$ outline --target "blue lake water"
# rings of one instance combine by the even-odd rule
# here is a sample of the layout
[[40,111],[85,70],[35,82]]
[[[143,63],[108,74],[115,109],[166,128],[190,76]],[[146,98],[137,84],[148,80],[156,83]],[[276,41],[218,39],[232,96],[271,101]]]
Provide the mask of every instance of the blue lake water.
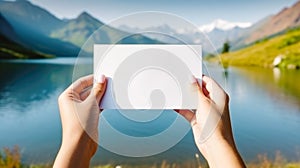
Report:
[[[239,150],[246,161],[252,161],[260,154],[266,153],[270,156],[274,156],[275,152],[279,151],[289,160],[299,159],[300,143],[300,86],[300,71],[254,68],[229,68],[225,75],[223,69],[215,65],[206,64],[205,73],[214,78],[226,89],[230,96],[230,109],[235,139]],[[59,148],[61,139],[61,126],[57,102],[57,97],[72,81],[75,59],[71,58],[58,58],[60,59],[19,61],[0,61],[0,148],[18,145],[21,149],[23,161],[27,163],[48,163],[53,161]],[[181,162],[194,159],[195,155],[198,151],[194,144],[192,133],[188,132],[182,140],[170,149],[162,153],[152,156],[139,158],[123,156],[110,152],[100,146],[93,160],[93,164],[120,163],[138,164],[143,163],[156,163],[165,160],[172,162]],[[156,119],[149,122],[135,122],[125,117],[116,110],[106,110],[100,115],[116,129],[128,135],[139,137],[154,135],[166,129],[178,117],[176,113],[167,110],[161,113]],[[87,69],[83,74],[92,72],[92,66],[90,61],[80,61]],[[188,125],[183,119],[179,118],[182,126],[178,126],[178,131]],[[140,112],[132,111],[130,115],[144,115]],[[116,140],[107,134],[106,140]],[[176,132],[167,138],[176,138]],[[100,119],[100,132],[103,127]],[[145,142],[145,146],[150,145]]]

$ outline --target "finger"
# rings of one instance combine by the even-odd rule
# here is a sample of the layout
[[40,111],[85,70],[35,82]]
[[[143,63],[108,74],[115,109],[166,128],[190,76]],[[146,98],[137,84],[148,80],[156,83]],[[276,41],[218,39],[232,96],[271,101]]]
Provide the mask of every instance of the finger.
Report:
[[203,76],[203,80],[204,86],[208,93],[209,98],[217,104],[218,106],[223,107],[225,102],[227,101],[227,97],[228,97],[226,93],[219,84],[212,79],[206,76]]
[[206,76],[202,76],[204,77],[202,79],[205,86],[206,90],[210,93],[215,89],[224,91],[220,85],[215,81],[213,79]]
[[89,87],[92,86],[93,82],[93,75],[87,75],[89,76],[85,76],[80,78],[73,83],[67,90],[75,92],[79,94]]
[[90,94],[92,89],[92,87],[89,87],[89,88],[85,90],[85,91],[80,94],[80,98],[83,102]]
[[210,99],[209,92],[206,87],[207,87],[207,83],[203,80],[202,81],[202,91],[205,96]]
[[198,97],[201,101],[203,98],[205,98],[205,95],[204,95],[201,87],[199,83],[199,80],[193,76],[192,77],[191,81],[193,88],[197,91]]
[[107,83],[106,81],[106,77],[103,75],[101,75],[98,80],[98,82],[97,80],[93,88],[93,93],[95,97],[96,95],[96,99],[99,104],[105,92]]
[[173,111],[175,111],[185,118],[187,121],[191,122],[193,119],[195,115],[195,113],[190,110],[180,110],[176,109]]

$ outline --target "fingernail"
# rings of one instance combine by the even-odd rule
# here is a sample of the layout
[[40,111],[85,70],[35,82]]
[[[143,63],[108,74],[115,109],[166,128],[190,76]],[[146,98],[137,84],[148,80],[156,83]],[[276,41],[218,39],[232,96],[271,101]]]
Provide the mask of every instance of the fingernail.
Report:
[[96,82],[102,84],[105,82],[105,77],[102,73],[99,78],[97,78]]
[[195,76],[192,75],[190,78],[190,83],[192,84],[197,83],[197,78],[196,80]]

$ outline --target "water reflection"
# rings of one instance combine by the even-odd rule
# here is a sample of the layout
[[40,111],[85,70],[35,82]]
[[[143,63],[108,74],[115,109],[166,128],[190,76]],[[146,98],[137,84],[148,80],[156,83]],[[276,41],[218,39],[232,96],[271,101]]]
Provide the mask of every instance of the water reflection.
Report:
[[59,146],[60,142],[60,132],[61,132],[57,102],[58,95],[64,90],[66,86],[70,84],[72,75],[73,67],[72,65],[57,65],[29,63],[13,63],[1,62],[0,65],[1,69],[0,74],[0,130],[1,134],[0,143],[0,147],[18,145],[21,147],[23,156],[25,162],[48,161],[52,161]]
[[299,79],[295,79],[300,75],[300,71],[281,71],[279,76],[274,77],[273,69],[254,68],[249,68],[245,69],[241,68],[229,68],[228,84],[228,88],[231,98],[231,102],[230,106],[232,115],[232,121],[236,139],[243,156],[250,160],[254,160],[258,153],[262,154],[266,153],[272,156],[277,150],[290,159],[298,159],[297,153],[300,145],[300,137],[298,133],[300,126],[300,98],[298,85]]
[[277,101],[277,103],[291,103],[294,105],[298,106],[298,110],[300,114],[300,89],[299,85],[300,81],[300,71],[290,70],[281,70],[277,68],[273,69],[255,68],[248,68],[246,69],[238,69],[238,70],[242,79],[249,82],[252,84],[257,86],[257,90],[261,90],[261,92],[264,92],[270,95],[270,98],[274,99],[274,102]]
[[14,108],[19,108],[19,112],[26,112],[26,109],[32,102],[47,99],[55,92],[64,88],[70,83],[72,74],[73,66],[69,65],[63,65],[65,66],[57,65],[52,65],[46,64],[42,65],[38,64],[12,64],[0,63],[1,70],[0,77],[0,105],[10,104],[14,105]]

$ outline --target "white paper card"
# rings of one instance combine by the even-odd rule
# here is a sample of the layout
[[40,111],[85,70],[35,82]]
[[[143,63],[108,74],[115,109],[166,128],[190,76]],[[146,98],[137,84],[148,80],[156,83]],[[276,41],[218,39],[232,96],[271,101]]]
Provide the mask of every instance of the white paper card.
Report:
[[196,109],[198,104],[197,95],[197,91],[192,88],[191,81],[192,74],[198,79],[202,79],[202,64],[201,45],[146,45],[134,44],[104,45],[96,44],[94,47],[94,76],[97,80],[103,73],[108,79],[107,88],[104,96],[101,101],[100,108],[105,109]]

